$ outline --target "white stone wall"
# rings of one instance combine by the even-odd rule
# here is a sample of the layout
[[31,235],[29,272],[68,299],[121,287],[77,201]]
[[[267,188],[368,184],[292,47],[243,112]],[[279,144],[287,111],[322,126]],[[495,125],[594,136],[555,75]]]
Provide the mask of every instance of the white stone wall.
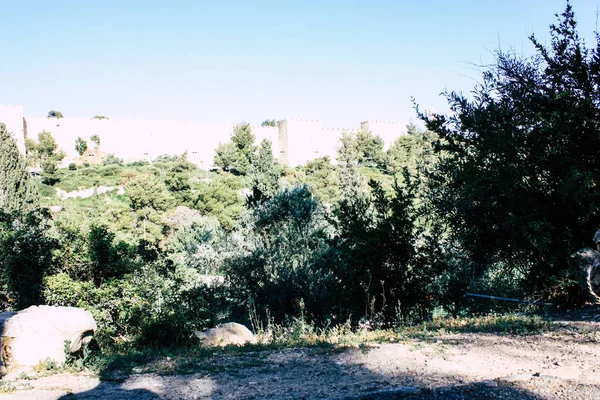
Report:
[[[89,138],[97,134],[101,139],[100,151],[105,154],[113,154],[128,161],[143,159],[152,160],[163,154],[178,155],[188,151],[188,159],[204,169],[212,168],[215,150],[218,145],[229,141],[233,130],[234,124],[204,124],[192,121],[164,120],[68,118],[61,119],[32,117],[23,118],[23,108],[19,106],[0,106],[0,122],[5,122],[10,132],[14,133],[21,150],[24,151],[24,134],[35,140],[39,132],[44,131],[50,132],[67,155],[64,161],[65,165],[79,157],[75,149],[75,141],[79,136],[88,142],[88,148],[93,149],[94,144]],[[274,154],[283,163],[290,166],[298,166],[316,158],[327,156],[335,163],[337,156],[337,149],[340,145],[339,139],[344,131],[356,133],[357,129],[333,128],[324,129],[319,120],[301,119],[286,119],[278,122],[278,127],[251,126],[258,145],[263,139],[271,140]],[[362,129],[366,129],[383,138],[387,149],[398,136],[407,133],[403,123],[388,121],[366,121],[361,124]]]
[[16,140],[19,149],[23,154],[25,151],[24,139],[23,120],[23,107],[16,105],[0,105],[0,123],[5,123],[9,133],[12,133]]
[[[30,137],[35,139],[38,133],[45,130],[51,133],[59,145],[67,154],[65,164],[79,157],[74,147],[77,137],[81,137],[88,142],[88,148],[94,148],[90,137],[97,134],[100,138],[100,152],[107,154],[113,154],[128,161],[143,159],[152,160],[163,154],[177,155],[187,151],[189,160],[204,168],[212,168],[216,147],[221,143],[229,142],[234,125],[216,124],[205,124],[189,121],[121,119],[106,120],[71,118],[54,119],[42,118],[27,118],[27,132]],[[260,127],[253,126],[252,129],[259,143],[263,139],[271,139],[274,149],[278,149],[278,132],[276,127]]]
[[391,121],[366,121],[361,123],[361,128],[369,131],[376,136],[380,136],[384,140],[385,144],[385,150],[389,149],[389,148],[396,138],[407,133],[406,128],[406,124],[401,122]]

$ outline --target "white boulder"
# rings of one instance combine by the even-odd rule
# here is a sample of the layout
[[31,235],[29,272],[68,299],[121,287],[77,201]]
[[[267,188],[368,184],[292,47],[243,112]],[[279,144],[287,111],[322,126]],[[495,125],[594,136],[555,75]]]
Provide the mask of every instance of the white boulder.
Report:
[[74,307],[42,306],[33,306],[16,313],[0,313],[0,321],[2,332],[1,339],[1,352],[2,360],[7,368],[29,367],[50,359],[61,365],[66,359],[65,348],[65,341],[70,340],[70,353],[76,353],[89,343],[97,328],[96,323],[90,312]]
[[213,328],[200,332],[196,332],[195,334],[204,346],[224,346],[232,344],[238,345],[242,345],[249,342],[254,344],[256,341],[255,337],[249,329],[243,325],[238,323],[231,322],[229,323],[225,323],[215,328]]

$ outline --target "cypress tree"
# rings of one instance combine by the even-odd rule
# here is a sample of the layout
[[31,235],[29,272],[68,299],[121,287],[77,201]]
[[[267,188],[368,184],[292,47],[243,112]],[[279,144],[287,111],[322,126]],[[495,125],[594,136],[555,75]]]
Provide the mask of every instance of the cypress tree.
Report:
[[19,151],[14,138],[7,130],[5,124],[0,123],[0,210],[10,214],[30,211],[36,206],[37,200],[37,194],[29,178],[24,158]]
[[272,198],[280,189],[279,179],[281,174],[281,169],[277,160],[274,156],[272,150],[272,145],[269,140],[265,139],[261,142],[258,153],[254,158],[249,170],[248,176],[251,183],[252,194],[247,199],[249,205],[255,205]]

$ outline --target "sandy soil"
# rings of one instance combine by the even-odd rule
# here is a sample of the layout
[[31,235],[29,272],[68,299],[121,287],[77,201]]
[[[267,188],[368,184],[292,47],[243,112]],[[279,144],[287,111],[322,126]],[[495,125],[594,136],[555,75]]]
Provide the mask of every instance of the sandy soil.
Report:
[[242,355],[222,355],[213,357],[211,372],[165,376],[140,372],[125,376],[117,381],[102,381],[91,375],[59,374],[31,380],[6,377],[18,389],[13,393],[0,395],[0,399],[225,399],[399,399],[600,399],[600,309],[597,314],[579,321],[557,321],[552,332],[539,335],[521,337],[486,334],[457,334],[441,336],[432,341],[412,341],[382,344],[364,349],[347,350],[337,353],[318,348],[255,352]]

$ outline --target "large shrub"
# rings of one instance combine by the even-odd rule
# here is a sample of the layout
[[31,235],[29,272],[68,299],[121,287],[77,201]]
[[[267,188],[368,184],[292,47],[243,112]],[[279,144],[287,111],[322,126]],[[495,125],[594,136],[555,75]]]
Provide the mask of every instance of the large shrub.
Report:
[[308,315],[320,321],[330,312],[328,299],[334,291],[332,286],[332,277],[325,262],[325,257],[329,248],[328,241],[331,234],[331,227],[325,217],[325,212],[322,207],[313,197],[307,185],[283,190],[271,199],[260,204],[247,215],[245,223],[246,239],[249,243],[247,253],[235,258],[229,259],[225,266],[229,282],[236,304],[237,318],[247,317],[249,308],[255,307],[258,315],[265,319],[269,315],[277,321],[283,321],[285,317],[299,314],[301,303],[305,302]]
[[447,154],[432,180],[432,197],[442,215],[446,216],[455,237],[472,262],[471,279],[477,280],[490,268],[500,265],[511,268],[504,273],[524,276],[521,293],[530,296],[552,298],[562,302],[576,293],[577,280],[570,278],[568,258],[577,249],[588,246],[600,220],[600,192],[596,189],[600,178],[600,47],[588,48],[579,36],[571,4],[566,7],[557,24],[550,27],[549,46],[530,36],[538,54],[527,59],[510,52],[497,51],[495,64],[484,71],[482,84],[476,87],[472,99],[455,92],[445,93],[452,112],[448,115],[421,116],[429,129],[445,140],[437,147]]

